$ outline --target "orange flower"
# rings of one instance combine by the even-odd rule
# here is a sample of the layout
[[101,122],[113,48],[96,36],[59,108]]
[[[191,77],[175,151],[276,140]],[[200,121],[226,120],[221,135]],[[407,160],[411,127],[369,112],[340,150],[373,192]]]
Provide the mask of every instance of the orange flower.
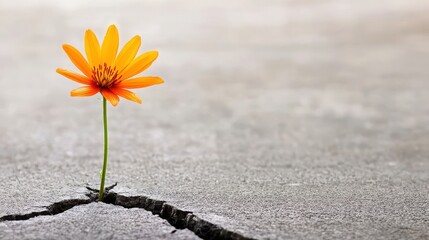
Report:
[[101,46],[94,33],[90,30],[85,31],[85,51],[88,62],[77,49],[67,43],[62,46],[64,50],[73,63],[84,75],[60,68],[57,68],[56,72],[76,82],[86,85],[71,91],[71,96],[76,97],[81,97],[92,96],[99,92],[114,106],[118,105],[119,100],[118,96],[139,103],[143,101],[134,93],[126,89],[142,88],[165,82],[159,77],[132,77],[142,72],[151,66],[158,56],[158,51],[151,51],[144,53],[137,57],[136,56],[141,44],[141,39],[138,35],[129,40],[118,54],[119,36],[118,31],[115,25],[110,25]]

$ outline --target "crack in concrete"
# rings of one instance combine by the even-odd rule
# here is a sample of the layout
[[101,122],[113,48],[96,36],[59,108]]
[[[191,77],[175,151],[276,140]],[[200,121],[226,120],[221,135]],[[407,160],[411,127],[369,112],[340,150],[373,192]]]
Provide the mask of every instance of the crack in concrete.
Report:
[[28,213],[26,214],[18,214],[6,215],[2,217],[0,217],[0,222],[7,221],[16,221],[27,220],[35,217],[47,215],[54,215],[59,214],[79,205],[83,205],[88,204],[95,201],[96,199],[96,195],[94,194],[87,194],[88,198],[89,199],[69,199],[54,203],[46,207],[46,209],[42,211]]
[[[252,240],[252,239],[235,232],[223,228],[217,225],[202,219],[198,217],[191,212],[182,210],[163,201],[154,199],[144,196],[126,196],[113,192],[109,192],[115,185],[106,189],[105,196],[103,200],[104,203],[125,207],[123,208],[141,208],[150,212],[168,221],[171,225],[177,229],[187,229],[193,232],[200,238],[208,240],[222,239],[241,240]],[[7,215],[0,217],[0,222],[7,221],[18,221],[27,220],[35,217],[47,215],[54,215],[62,213],[76,206],[83,205],[98,201],[98,191],[95,189],[88,188],[91,192],[85,195],[89,198],[87,199],[70,199],[57,202],[47,206],[45,210],[23,214],[17,214]]]
[[235,232],[230,231],[210,222],[209,222],[198,217],[191,212],[182,210],[165,202],[165,201],[158,200],[143,196],[124,196],[110,191],[105,197],[103,202],[121,206],[125,208],[141,208],[151,212],[166,220],[177,229],[187,229],[193,232],[202,239],[211,240],[217,239],[246,240],[252,240],[252,239]]

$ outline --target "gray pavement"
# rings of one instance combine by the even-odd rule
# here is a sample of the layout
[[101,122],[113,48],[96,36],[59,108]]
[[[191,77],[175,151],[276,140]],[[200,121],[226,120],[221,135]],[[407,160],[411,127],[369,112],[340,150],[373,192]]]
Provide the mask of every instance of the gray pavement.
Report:
[[[429,67],[429,4],[419,0],[347,1],[336,0],[324,1],[223,1],[199,2],[184,1],[163,1],[80,2],[61,4],[52,1],[38,4],[14,2],[0,3],[0,215],[27,213],[64,199],[84,197],[86,183],[96,187],[102,159],[101,97],[78,99],[69,98],[69,91],[78,85],[54,73],[57,67],[72,67],[61,48],[62,43],[70,43],[82,49],[84,29],[92,28],[101,36],[109,24],[116,22],[123,42],[135,34],[143,36],[142,50],[159,49],[160,57],[146,74],[163,76],[165,84],[137,91],[144,103],[140,105],[124,100],[115,108],[109,107],[110,148],[109,183],[120,182],[115,191],[122,194],[149,196],[193,212],[199,217],[246,236],[263,239],[429,239]],[[21,239],[48,236],[75,234],[91,240],[99,232],[114,239],[142,236],[170,239],[170,228],[164,221],[141,210],[127,210],[105,204],[92,204],[74,208],[58,215],[39,217],[27,221],[0,223],[0,236]],[[54,233],[43,232],[43,222],[60,230]],[[92,221],[99,221],[112,227],[100,228]],[[187,230],[176,238],[188,238]]]
[[[102,203],[92,203],[88,205],[78,206],[58,215],[52,216],[42,216],[24,221],[13,221],[0,223],[0,237],[5,240],[10,239],[199,239],[196,235],[188,230],[177,230],[165,221],[144,210],[136,209],[125,209],[121,207],[109,205]],[[112,215],[116,217],[108,217]]]

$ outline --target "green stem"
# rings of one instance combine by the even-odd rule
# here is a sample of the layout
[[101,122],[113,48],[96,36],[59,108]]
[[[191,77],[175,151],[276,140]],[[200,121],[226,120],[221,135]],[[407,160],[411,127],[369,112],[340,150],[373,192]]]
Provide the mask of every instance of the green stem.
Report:
[[108,137],[107,118],[107,107],[106,100],[103,96],[103,114],[104,134],[104,158],[102,172],[101,177],[101,181],[99,195],[99,201],[102,201],[103,199],[104,191],[105,179],[107,167],[108,151]]

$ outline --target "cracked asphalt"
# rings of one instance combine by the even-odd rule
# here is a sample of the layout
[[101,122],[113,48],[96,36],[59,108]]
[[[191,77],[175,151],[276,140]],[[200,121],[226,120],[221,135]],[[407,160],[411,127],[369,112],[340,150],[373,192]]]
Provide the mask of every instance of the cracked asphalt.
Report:
[[[2,239],[201,239],[188,230],[177,230],[163,220],[145,210],[139,209],[126,209],[121,207],[100,203],[91,203],[87,205],[77,206],[61,214],[50,216],[42,216],[24,221],[13,221],[0,224],[0,230],[2,233]],[[113,216],[121,221],[113,221],[109,216]]]
[[[115,191],[122,194],[149,196],[164,201],[232,231],[259,239],[429,239],[429,103],[429,3],[417,0],[307,1],[281,0],[193,1],[77,1],[61,3],[45,0],[0,2],[0,216],[38,211],[45,206],[66,199],[84,197],[86,184],[97,188],[102,161],[102,102],[100,97],[78,99],[69,97],[69,91],[79,86],[55,73],[57,67],[74,68],[60,48],[62,43],[69,43],[83,49],[83,33],[86,28],[94,29],[97,35],[103,35],[110,23],[118,25],[122,43],[136,34],[142,35],[142,50],[158,49],[160,56],[146,74],[163,76],[165,84],[136,91],[144,101],[142,105],[122,100],[117,108],[109,107],[110,151],[107,184],[119,183]],[[0,222],[0,239],[95,239],[127,239],[134,238],[157,239],[192,239],[197,237],[188,230],[176,231],[164,220],[141,209],[127,209],[101,203],[90,203],[54,216],[41,216],[23,222]]]

